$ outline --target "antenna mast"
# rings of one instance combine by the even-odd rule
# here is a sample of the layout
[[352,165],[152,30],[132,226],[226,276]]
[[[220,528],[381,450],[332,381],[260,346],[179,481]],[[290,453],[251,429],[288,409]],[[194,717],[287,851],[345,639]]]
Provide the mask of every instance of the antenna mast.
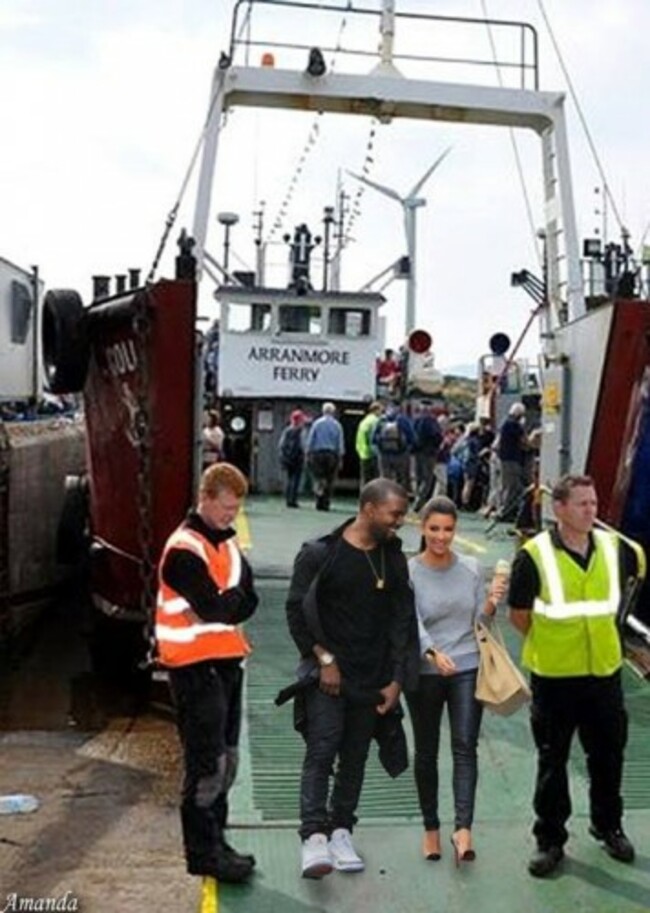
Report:
[[379,52],[380,50],[380,61],[373,72],[392,76],[400,75],[393,62],[393,48],[395,32],[395,0],[383,0],[382,10],[380,24],[380,30],[381,38]]
[[265,201],[261,201],[259,205],[259,209],[252,212],[255,219],[253,227],[255,233],[254,238],[254,242],[256,249],[256,284],[260,287],[264,287],[265,277],[265,260],[266,246],[263,240],[263,229]]

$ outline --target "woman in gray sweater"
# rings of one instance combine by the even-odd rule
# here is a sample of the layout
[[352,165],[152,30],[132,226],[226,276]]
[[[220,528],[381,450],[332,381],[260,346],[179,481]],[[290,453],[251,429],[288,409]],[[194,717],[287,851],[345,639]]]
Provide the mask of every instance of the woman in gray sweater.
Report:
[[438,806],[438,753],[442,715],[446,703],[450,723],[453,766],[453,789],[455,813],[455,829],[451,839],[457,864],[475,859],[471,833],[477,777],[477,745],[483,708],[474,696],[479,657],[474,631],[474,622],[494,614],[498,602],[505,596],[506,584],[501,576],[493,580],[487,593],[483,573],[477,559],[455,553],[451,547],[456,529],[457,513],[455,504],[447,497],[433,497],[420,511],[424,549],[409,561],[411,583],[414,591],[420,637],[421,665],[418,690],[407,696],[415,738],[415,776],[425,830],[422,848],[425,859],[438,860],[441,854]]

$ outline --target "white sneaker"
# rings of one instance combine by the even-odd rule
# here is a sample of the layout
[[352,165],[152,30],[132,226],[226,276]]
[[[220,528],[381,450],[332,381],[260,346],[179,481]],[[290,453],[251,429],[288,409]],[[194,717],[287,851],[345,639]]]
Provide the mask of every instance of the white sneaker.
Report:
[[365,864],[363,860],[356,851],[353,845],[350,830],[343,828],[338,828],[333,831],[329,843],[329,850],[332,860],[335,869],[342,872],[360,872],[364,870]]
[[333,864],[328,844],[328,840],[326,835],[322,833],[315,833],[303,841],[302,846],[302,877],[307,878],[318,879],[332,872]]

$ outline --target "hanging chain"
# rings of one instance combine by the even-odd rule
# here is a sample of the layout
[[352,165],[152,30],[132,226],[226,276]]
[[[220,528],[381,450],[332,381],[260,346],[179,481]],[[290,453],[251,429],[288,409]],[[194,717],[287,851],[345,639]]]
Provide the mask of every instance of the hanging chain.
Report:
[[0,646],[8,648],[11,634],[10,597],[10,567],[9,536],[10,454],[11,450],[9,436],[2,418],[0,416]]
[[150,666],[154,659],[155,644],[154,629],[155,595],[153,549],[152,474],[152,439],[150,385],[150,373],[152,314],[150,299],[153,292],[150,286],[145,292],[139,293],[136,299],[133,325],[137,347],[139,368],[136,377],[136,390],[137,411],[134,424],[137,442],[137,458],[138,462],[137,487],[138,536],[141,555],[139,569],[141,583],[140,606],[145,623],[144,634],[147,644],[146,667]]

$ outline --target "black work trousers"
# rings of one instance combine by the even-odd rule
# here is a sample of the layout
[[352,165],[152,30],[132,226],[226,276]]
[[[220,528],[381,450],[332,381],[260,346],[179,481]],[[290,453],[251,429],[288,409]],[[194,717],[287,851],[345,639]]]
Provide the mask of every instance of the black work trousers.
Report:
[[535,822],[533,832],[540,848],[547,849],[551,846],[563,846],[569,837],[565,825],[571,813],[571,803],[567,768],[573,735],[576,730],[587,760],[591,824],[601,832],[620,828],[623,810],[621,788],[624,750],[627,738],[627,717],[624,706],[620,672],[608,677],[590,676],[554,679],[535,675],[531,677],[532,695],[531,726],[538,754],[537,778],[534,799]]
[[335,451],[325,450],[312,451],[309,457],[309,466],[313,481],[313,489],[316,500],[316,507],[320,510],[329,510],[331,498],[339,462],[339,455]]
[[241,720],[241,706],[243,675],[240,659],[230,660],[212,660],[169,670],[170,684],[177,713],[177,724],[184,755],[184,776],[182,789],[181,816],[185,854],[188,870],[198,871],[211,869],[222,851],[223,832],[227,823],[228,805],[227,796],[235,778],[237,766],[237,749]]
[[[351,831],[357,819],[355,814],[363,783],[366,760],[378,717],[375,706],[350,702],[346,697],[332,697],[316,687],[307,689],[305,696],[306,726],[306,751],[302,771],[300,801],[301,826],[299,832],[303,840],[315,833],[329,834],[337,828],[345,828]],[[338,757],[338,762],[334,778],[334,782],[328,806],[329,781]]]

